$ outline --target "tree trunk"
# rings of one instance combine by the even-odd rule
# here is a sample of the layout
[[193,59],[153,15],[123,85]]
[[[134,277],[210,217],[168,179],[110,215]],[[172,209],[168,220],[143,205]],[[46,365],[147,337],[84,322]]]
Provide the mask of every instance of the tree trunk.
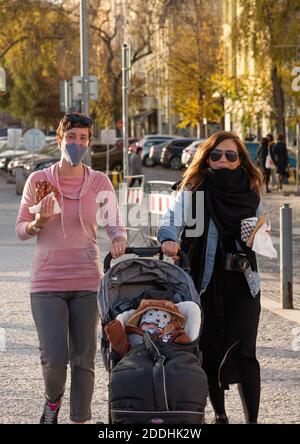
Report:
[[277,134],[281,133],[285,136],[286,133],[285,128],[285,110],[284,93],[282,88],[280,74],[279,76],[277,66],[272,66],[271,75],[273,94],[274,108],[276,121],[275,125],[276,125]]

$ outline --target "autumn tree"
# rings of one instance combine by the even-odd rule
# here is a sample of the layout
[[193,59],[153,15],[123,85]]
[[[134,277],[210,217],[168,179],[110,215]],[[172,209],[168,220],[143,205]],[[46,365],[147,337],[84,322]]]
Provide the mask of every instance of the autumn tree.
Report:
[[203,120],[220,122],[220,118],[222,114],[222,107],[220,101],[216,100],[216,84],[213,77],[221,71],[221,15],[211,8],[213,2],[205,0],[185,0],[179,1],[169,2],[167,11],[165,15],[167,28],[168,50],[169,84],[171,100],[173,111],[179,115],[180,122],[178,127],[196,126],[200,129],[204,137]]
[[[101,126],[113,126],[121,118],[122,108],[122,59],[121,52],[124,39],[131,42],[131,61],[133,65],[153,52],[152,37],[156,31],[158,24],[157,17],[160,13],[163,0],[150,0],[146,2],[139,0],[129,2],[125,21],[125,12],[122,8],[114,9],[112,2],[104,0],[90,0],[89,5],[90,53],[90,71],[98,75],[99,81],[99,100],[91,104],[92,113],[97,119]],[[130,101],[140,101],[142,96],[142,82],[137,76],[133,76],[132,80]],[[128,29],[128,37],[123,33]]]
[[73,67],[77,60],[73,55],[74,44],[76,33],[61,5],[54,2],[40,1],[0,0],[1,22],[0,53],[0,61],[6,69],[8,78],[8,94],[0,100],[0,104],[15,116],[22,117],[25,121],[33,123],[36,118],[44,126],[55,125],[61,114],[59,106],[59,80],[75,69]]
[[289,74],[295,61],[295,48],[300,44],[299,40],[300,26],[300,0],[240,0],[241,9],[241,13],[237,18],[233,34],[236,43],[237,49],[244,46],[252,52],[256,63],[256,69],[257,73],[268,71],[271,88],[271,106],[273,110],[272,116],[278,133],[285,133],[286,124],[285,119],[287,97],[291,95],[291,83],[287,84],[286,78],[291,78]]

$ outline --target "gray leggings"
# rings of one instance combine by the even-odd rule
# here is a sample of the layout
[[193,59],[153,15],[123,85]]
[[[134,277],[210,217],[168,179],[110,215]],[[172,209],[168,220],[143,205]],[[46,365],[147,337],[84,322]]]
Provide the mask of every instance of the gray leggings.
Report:
[[38,334],[40,347],[46,399],[53,402],[60,400],[64,393],[67,373],[67,365],[70,360],[71,372],[70,413],[70,420],[77,422],[85,421],[91,418],[91,404],[94,387],[94,368],[97,343],[97,330],[99,318],[97,303],[97,292],[91,291],[64,291],[52,292],[39,292],[31,293],[31,301],[32,313]]

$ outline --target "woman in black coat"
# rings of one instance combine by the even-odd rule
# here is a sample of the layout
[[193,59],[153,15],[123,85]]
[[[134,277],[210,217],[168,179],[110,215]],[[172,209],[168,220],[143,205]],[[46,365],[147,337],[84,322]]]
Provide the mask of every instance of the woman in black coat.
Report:
[[[211,136],[205,143],[200,146],[180,185],[175,205],[180,206],[181,198],[187,190],[192,192],[190,211],[199,218],[203,216],[196,213],[197,191],[204,191],[204,229],[202,234],[194,237],[191,229],[187,230],[184,221],[178,229],[178,224],[171,222],[170,214],[163,218],[158,234],[158,239],[162,244],[162,252],[173,257],[177,255],[180,247],[189,255],[192,277],[201,297],[201,302],[204,314],[204,322],[199,345],[203,355],[203,366],[208,378],[210,399],[216,415],[216,423],[228,423],[224,399],[224,390],[229,388],[229,384],[238,383],[247,423],[257,423],[260,397],[260,368],[256,356],[256,341],[260,310],[260,285],[255,254],[241,239],[241,223],[243,219],[257,216],[260,212],[260,191],[263,180],[260,172],[251,161],[248,151],[239,137],[232,132],[220,132]],[[174,215],[181,214],[181,208],[174,207]],[[183,231],[179,241],[181,227]]]
[[257,158],[258,164],[264,176],[264,179],[266,187],[266,192],[269,193],[271,192],[269,188],[269,183],[271,174],[271,170],[268,168],[266,168],[266,160],[268,153],[268,139],[265,137],[263,137],[257,153]]
[[277,143],[273,145],[273,154],[275,162],[277,168],[277,172],[279,176],[279,185],[278,190],[280,191],[282,190],[282,186],[287,173],[286,172],[288,165],[288,154],[286,144],[284,140],[284,136],[283,134],[279,134]]

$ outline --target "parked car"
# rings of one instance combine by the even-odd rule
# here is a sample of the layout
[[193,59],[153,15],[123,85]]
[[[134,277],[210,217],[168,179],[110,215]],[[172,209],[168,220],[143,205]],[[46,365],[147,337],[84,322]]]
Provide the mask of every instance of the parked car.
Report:
[[24,167],[32,164],[32,160],[35,163],[39,161],[43,161],[49,159],[56,158],[54,159],[60,158],[60,151],[58,147],[57,148],[57,143],[53,143],[48,145],[43,148],[38,152],[33,153],[26,151],[26,154],[13,159],[8,163],[7,170],[10,175],[15,176],[16,168],[20,167]]
[[259,142],[252,142],[244,141],[244,143],[250,155],[251,160],[255,163],[256,163],[257,156],[257,152],[259,147]]
[[[289,167],[289,173],[291,174],[291,178],[294,177],[294,181],[296,181],[296,177],[297,161],[297,148],[295,147],[288,147],[287,150],[288,148]],[[298,172],[300,178],[300,165],[298,165]]]
[[163,147],[160,161],[162,165],[166,167],[170,167],[175,170],[178,170],[182,168],[181,158],[183,149],[196,140],[193,138],[186,138],[184,139],[180,139],[172,140]]
[[[115,142],[118,148],[123,149],[123,138],[117,138],[116,137]],[[138,142],[139,138],[135,138],[129,137],[128,140],[128,145],[129,147],[137,142]]]
[[198,139],[193,142],[184,149],[182,153],[181,162],[184,167],[188,167],[190,164],[199,146],[200,145],[206,140],[204,139]]
[[7,167],[9,163],[13,158],[17,158],[25,154],[28,154],[28,150],[16,150],[8,149],[10,150],[6,150],[0,153],[0,170],[2,170],[7,171]]
[[[205,139],[200,139],[194,142],[183,151],[181,160],[183,165],[187,167],[188,166],[189,166],[196,152],[199,145],[204,142]],[[256,163],[257,153],[259,145],[259,143],[258,142],[254,142],[244,141],[244,143],[250,155],[251,160],[255,163]]]
[[7,138],[8,136],[8,128],[6,127],[1,127],[0,130],[0,138]]
[[59,150],[58,145],[56,141],[52,141],[43,147],[39,152],[39,154],[49,155],[53,155],[55,156],[60,153],[60,148]]
[[[92,144],[91,149],[92,169],[100,171],[106,171],[106,166],[107,146],[98,141],[93,141]],[[108,146],[109,152],[109,171],[115,170],[120,171],[123,169],[123,150],[122,146],[116,144]]]
[[8,149],[10,148],[7,145],[7,143],[8,141],[6,137],[0,137],[0,153]]
[[158,165],[160,164],[160,160],[162,152],[162,150],[166,145],[169,141],[168,139],[168,141],[164,141],[161,143],[157,145],[153,144],[150,148],[149,155],[149,159],[152,160],[153,164],[153,166]]
[[16,169],[16,194],[21,196],[27,177],[32,173],[49,167],[60,160],[60,157],[42,158],[38,155],[33,161],[29,160],[20,167]]
[[173,135],[165,135],[156,134],[152,135],[146,135],[136,143],[141,147],[142,147],[142,153],[141,157],[144,165],[150,167],[154,165],[154,161],[149,158],[151,146],[156,145],[158,145],[165,141],[172,140],[176,138],[180,138],[179,136]]
[[28,160],[28,161],[22,165],[25,171],[25,174],[28,175],[35,171],[41,170],[45,168],[47,168],[60,160],[60,156],[56,157],[37,156],[33,161],[29,159]]

